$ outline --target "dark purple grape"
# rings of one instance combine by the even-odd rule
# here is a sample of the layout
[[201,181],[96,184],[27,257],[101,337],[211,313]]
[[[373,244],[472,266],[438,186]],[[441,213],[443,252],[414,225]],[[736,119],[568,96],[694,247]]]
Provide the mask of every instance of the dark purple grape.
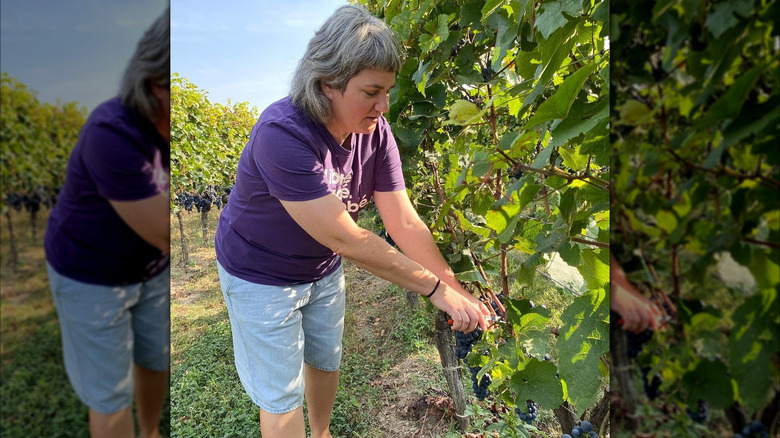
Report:
[[591,423],[587,421],[582,421],[582,422],[580,426],[583,432],[589,432],[593,431],[593,427]]

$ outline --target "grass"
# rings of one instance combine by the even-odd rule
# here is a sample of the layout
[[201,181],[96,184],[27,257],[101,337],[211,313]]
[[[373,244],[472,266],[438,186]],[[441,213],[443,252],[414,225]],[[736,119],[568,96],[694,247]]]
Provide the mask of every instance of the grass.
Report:
[[[24,212],[11,214],[19,257],[18,264],[15,268],[9,267],[10,253],[8,228],[5,214],[0,218],[0,263],[2,270],[0,282],[1,297],[0,342],[0,413],[2,417],[1,437],[88,437],[88,409],[78,398],[68,382],[63,363],[58,319],[49,288],[42,239],[48,212],[41,211],[37,220],[39,229],[36,241],[30,236],[30,216]],[[165,435],[169,434],[168,409],[166,405],[160,428]]]
[[[332,431],[336,437],[389,437],[393,436],[462,437],[450,418],[424,402],[426,396],[433,396],[446,389],[437,352],[431,341],[434,314],[427,309],[409,307],[401,289],[347,263],[347,307],[340,386],[332,419]],[[166,405],[162,427],[164,433],[174,437],[259,437],[259,411],[242,389],[234,366],[230,328],[217,277],[212,240],[217,218],[217,210],[209,215],[209,239],[203,241],[199,214],[184,214],[186,236],[190,251],[190,261],[186,269],[181,266],[180,238],[176,219],[172,217],[172,341],[170,406]],[[46,213],[39,216],[39,241],[31,242],[28,214],[16,213],[12,217],[21,258],[15,271],[7,266],[9,255],[7,224],[1,218],[0,251],[2,258],[2,325],[0,352],[2,356],[0,406],[3,427],[0,437],[88,437],[87,410],[70,387],[62,363],[59,327],[46,276],[42,243]],[[523,296],[554,309],[571,299],[540,282],[533,287],[511,291],[513,296]],[[555,421],[550,412],[543,411],[537,424],[542,430],[555,431]],[[472,420],[476,433],[490,415],[482,413]],[[464,372],[464,384],[470,394],[470,379]],[[370,218],[361,224],[368,227],[374,221]]]

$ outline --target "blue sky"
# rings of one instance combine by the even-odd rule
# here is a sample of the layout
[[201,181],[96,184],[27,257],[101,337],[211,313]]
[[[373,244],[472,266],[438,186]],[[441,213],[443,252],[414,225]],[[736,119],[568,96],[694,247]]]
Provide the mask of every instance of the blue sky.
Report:
[[116,95],[121,75],[142,34],[164,10],[169,3],[164,0],[3,0],[0,4],[0,68],[36,91],[39,100],[54,103],[59,98],[61,102],[75,101],[89,110],[106,100]]
[[233,102],[247,102],[261,111],[271,103],[288,94],[290,78],[309,41],[318,27],[341,5],[347,4],[347,0],[246,0],[242,1],[184,0],[171,0],[171,69],[206,91],[211,102],[226,103],[228,98]]
[[[171,69],[207,91],[210,101],[222,103],[246,101],[261,110],[274,101],[287,95],[290,78],[313,33],[338,6],[346,4],[347,0],[230,0],[226,1],[200,0],[171,0]],[[169,3],[165,0],[3,0],[0,4],[0,68],[36,91],[39,100],[54,103],[75,101],[89,110],[116,94],[121,75],[141,36]]]

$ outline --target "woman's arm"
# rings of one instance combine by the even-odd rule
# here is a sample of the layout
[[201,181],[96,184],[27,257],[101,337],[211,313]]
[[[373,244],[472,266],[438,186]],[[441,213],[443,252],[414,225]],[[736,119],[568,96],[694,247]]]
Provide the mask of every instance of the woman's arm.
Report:
[[[308,201],[281,201],[282,205],[295,221],[311,236],[320,243],[365,269],[404,288],[417,293],[428,295],[437,283],[437,274],[397,251],[377,235],[358,226],[347,212],[344,205],[336,196],[330,194],[323,197]],[[449,285],[450,279],[445,277],[432,297],[431,302],[438,308],[448,313],[453,320],[453,329],[468,332],[473,331],[478,324],[485,331],[486,323],[482,316],[488,314],[487,309],[474,297],[460,293]]]
[[450,286],[460,292],[468,294],[462,287],[449,266],[446,262],[434,241],[430,232],[415,210],[408,197],[405,190],[390,192],[374,192],[374,200],[385,227],[392,238],[406,256],[428,269]]
[[151,197],[134,201],[121,201],[109,200],[109,202],[120,217],[132,230],[148,243],[160,249],[164,254],[168,254],[170,250],[170,201],[167,193],[160,193]]

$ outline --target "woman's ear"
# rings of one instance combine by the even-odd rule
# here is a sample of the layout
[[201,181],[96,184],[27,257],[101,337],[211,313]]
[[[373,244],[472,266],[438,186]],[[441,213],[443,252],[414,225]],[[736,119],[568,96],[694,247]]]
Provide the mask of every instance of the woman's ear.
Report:
[[320,87],[323,93],[328,99],[332,101],[334,97],[334,93],[337,91],[335,89],[327,85],[321,81],[320,82]]

